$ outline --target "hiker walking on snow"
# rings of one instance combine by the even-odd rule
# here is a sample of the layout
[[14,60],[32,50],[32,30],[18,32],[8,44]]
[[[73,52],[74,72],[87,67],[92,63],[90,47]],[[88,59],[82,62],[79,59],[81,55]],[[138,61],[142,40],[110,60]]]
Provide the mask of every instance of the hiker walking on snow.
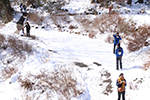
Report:
[[25,22],[26,32],[27,37],[30,37],[30,26],[28,22]]
[[123,39],[119,36],[119,32],[115,33],[117,34],[113,34],[114,40],[114,44],[113,53],[115,53],[115,51],[116,45],[117,45],[121,42],[119,41]]
[[116,84],[118,87],[118,100],[120,100],[122,94],[122,100],[125,100],[125,92],[126,80],[125,80],[122,72],[119,76],[119,77],[116,82]]
[[118,71],[119,69],[119,64],[120,62],[120,67],[122,70],[122,62],[123,50],[121,46],[120,48],[120,43],[116,46],[118,46],[115,53],[116,55],[116,66]]

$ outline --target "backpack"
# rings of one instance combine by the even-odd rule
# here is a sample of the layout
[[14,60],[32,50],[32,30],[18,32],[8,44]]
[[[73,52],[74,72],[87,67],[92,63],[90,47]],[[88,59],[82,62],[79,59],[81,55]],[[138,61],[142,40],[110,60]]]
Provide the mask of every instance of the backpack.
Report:
[[122,49],[123,48],[119,47],[117,53],[119,55],[123,54],[122,53]]
[[119,39],[119,37],[121,36],[115,36],[116,41],[115,39],[116,43],[118,43]]
[[29,24],[29,26],[29,31],[31,28]]
[[28,30],[32,29],[31,28],[29,24],[27,26]]

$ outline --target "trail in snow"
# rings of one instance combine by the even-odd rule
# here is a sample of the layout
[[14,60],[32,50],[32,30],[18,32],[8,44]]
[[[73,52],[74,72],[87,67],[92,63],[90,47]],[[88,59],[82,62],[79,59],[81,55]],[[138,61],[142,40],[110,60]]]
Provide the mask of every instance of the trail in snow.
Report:
[[[127,81],[127,86],[126,99],[129,100],[141,100],[143,97],[148,98],[148,94],[141,94],[143,93],[150,88],[149,85],[149,72],[144,72],[144,71],[140,69],[139,65],[142,65],[144,60],[149,59],[147,58],[146,58],[149,47],[146,47],[141,50],[140,51],[129,54],[126,48],[125,44],[122,43],[121,45],[124,49],[123,64],[123,69],[118,71],[116,71],[116,57],[113,53],[113,44],[109,44],[105,43],[103,39],[90,39],[87,37],[82,36],[73,34],[70,34],[66,32],[60,32],[54,29],[46,31],[47,30],[41,29],[35,29],[33,26],[31,29],[31,35],[35,35],[37,39],[38,40],[34,40],[26,37],[22,37],[13,33],[17,30],[15,21],[13,22],[7,23],[5,28],[0,29],[0,33],[5,34],[12,35],[12,34],[19,38],[20,39],[27,41],[32,44],[37,51],[35,51],[33,55],[29,56],[28,57],[26,61],[25,61],[21,70],[20,71],[21,75],[24,75],[29,72],[34,73],[38,72],[41,68],[47,68],[50,70],[60,62],[70,65],[71,67],[75,67],[76,70],[81,72],[81,76],[77,78],[82,80],[85,87],[88,92],[87,94],[88,96],[88,100],[113,100],[117,99],[117,91],[115,83],[118,76],[121,72],[123,72]],[[6,98],[4,99],[7,100],[11,100],[15,98],[21,98],[21,95],[19,85],[15,79],[13,84],[8,84],[11,79],[3,83],[0,84],[1,89],[0,92],[0,97]],[[112,85],[113,91],[109,96],[105,95],[102,93],[105,88],[108,84],[106,82],[105,85],[102,81],[108,79],[105,77],[101,77],[101,74],[107,70],[112,75],[109,77],[112,81]],[[130,83],[131,81],[132,83],[135,78],[143,78],[144,80],[142,84],[138,84],[138,86],[139,90],[131,90],[130,87]],[[88,68],[81,68],[77,66],[74,65],[74,62],[81,62],[88,65]],[[41,59],[45,54],[47,54],[51,56],[47,58],[49,60],[48,64],[43,63]],[[97,62],[103,66],[98,66],[93,64],[93,62]],[[13,91],[14,93],[8,97],[7,98],[8,92],[9,90],[9,93]],[[143,16],[140,18],[145,18],[149,17],[149,15],[147,16]],[[15,76],[19,75],[15,73],[14,78],[16,78]],[[103,84],[103,86],[100,86],[100,84]],[[16,20],[17,18],[14,19]]]

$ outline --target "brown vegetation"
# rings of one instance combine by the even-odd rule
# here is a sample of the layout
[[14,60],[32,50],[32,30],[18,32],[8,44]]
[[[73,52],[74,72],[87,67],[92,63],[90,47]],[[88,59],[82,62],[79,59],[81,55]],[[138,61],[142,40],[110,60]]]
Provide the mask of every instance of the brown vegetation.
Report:
[[114,39],[111,35],[110,35],[108,35],[107,39],[104,41],[109,43],[112,44]]
[[125,21],[126,20],[122,18],[118,15],[120,14],[103,14],[99,16],[98,16],[92,20],[90,20],[87,18],[85,17],[87,16],[76,16],[75,19],[78,23],[80,23],[83,28],[83,29],[87,29],[85,30],[90,33],[90,35],[92,38],[96,36],[97,33],[104,34],[106,32],[115,32],[113,31],[117,29],[117,31],[120,30],[118,31],[124,32],[125,30],[124,28],[124,30],[120,28],[125,27],[125,28],[127,27],[123,24],[121,23]]
[[24,41],[18,39],[18,38],[10,36],[9,36],[7,39],[4,35],[0,34],[0,48],[5,50],[8,49],[6,48],[11,49],[12,53],[11,51],[11,55],[15,56],[14,57],[18,56],[20,58],[24,58],[23,53],[24,52],[31,53],[32,49],[32,45],[31,45]]
[[0,19],[2,19],[2,22],[7,23],[13,19],[13,9],[11,8],[10,1],[8,0],[1,0],[0,3]]
[[1,79],[3,80],[7,80],[9,78],[19,70],[17,68],[13,66],[14,67],[6,66],[8,67],[4,67],[1,71]]
[[[149,60],[143,65],[142,69],[146,70],[145,71],[149,69],[150,67],[150,60]],[[149,56],[149,58],[150,58],[150,57]]]
[[[22,87],[23,87],[27,90],[32,91],[36,90],[41,91],[41,95],[46,93],[47,94],[47,98],[49,98],[50,99],[53,94],[59,94],[58,99],[61,98],[61,100],[69,100],[73,97],[76,97],[83,93],[83,90],[78,89],[77,87],[77,83],[76,79],[72,76],[73,71],[69,69],[65,69],[61,67],[59,69],[54,71],[50,72],[44,69],[45,70],[41,70],[41,73],[37,75],[29,74],[25,77],[21,76],[19,79],[19,81]],[[33,78],[34,80],[34,81],[32,80]]]
[[[81,29],[87,30],[85,31],[89,33],[89,37],[92,38],[96,37],[96,36],[98,33],[103,34],[107,32],[113,33],[111,32],[117,32],[121,33],[121,37],[129,41],[128,42],[127,44],[126,44],[129,51],[129,52],[133,52],[138,50],[142,48],[145,44],[146,41],[150,35],[150,26],[146,25],[145,24],[137,27],[137,24],[131,20],[127,20],[118,14],[102,14],[104,15],[97,16],[95,19],[91,20],[90,20],[84,16],[81,16],[75,17],[75,19],[79,24],[80,22],[81,27],[84,27]],[[109,35],[107,39],[105,41],[109,43],[113,43],[113,37]]]
[[28,19],[36,24],[41,25],[42,25],[43,20],[44,22],[44,17],[39,15],[38,13],[28,13]]
[[131,26],[135,28],[131,31],[130,30],[132,29],[129,28],[128,30],[130,31],[128,32],[130,37],[131,36],[133,37],[131,38],[130,39],[128,45],[128,47],[127,47],[130,52],[132,52],[136,51],[140,49],[144,46],[146,41],[150,35],[150,30],[148,25],[141,25],[140,27],[139,25],[137,29],[136,26]]

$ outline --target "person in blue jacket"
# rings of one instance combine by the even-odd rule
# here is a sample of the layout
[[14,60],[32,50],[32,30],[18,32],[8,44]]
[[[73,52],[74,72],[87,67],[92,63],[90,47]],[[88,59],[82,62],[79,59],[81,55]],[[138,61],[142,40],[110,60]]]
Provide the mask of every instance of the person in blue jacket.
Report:
[[116,46],[118,46],[115,53],[116,55],[116,66],[118,71],[119,69],[119,64],[120,62],[120,67],[122,70],[122,58],[124,51],[123,53],[123,49],[124,48],[120,47],[120,43]]
[[114,46],[113,53],[115,53],[116,45],[117,45],[121,42],[119,41],[122,40],[122,39],[119,34],[119,32],[115,33],[117,34],[113,34],[114,40]]
[[117,78],[116,85],[118,86],[117,90],[118,88],[118,100],[120,100],[122,94],[122,100],[125,100],[125,92],[126,80],[123,75],[123,74],[122,72],[119,76],[118,80]]

